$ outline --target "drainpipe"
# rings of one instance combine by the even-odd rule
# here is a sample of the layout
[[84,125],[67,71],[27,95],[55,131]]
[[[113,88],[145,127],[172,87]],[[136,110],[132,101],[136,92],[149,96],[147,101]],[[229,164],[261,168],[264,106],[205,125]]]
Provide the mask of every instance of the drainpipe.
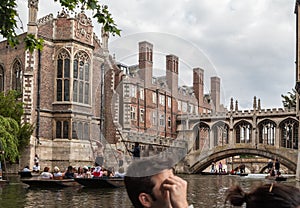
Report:
[[35,146],[35,155],[36,153],[36,149],[38,144],[39,146],[40,142],[39,134],[40,120],[40,96],[41,80],[41,52],[39,48],[38,50],[38,63],[37,80],[37,105],[36,109],[37,113],[36,128],[36,143],[37,143]]

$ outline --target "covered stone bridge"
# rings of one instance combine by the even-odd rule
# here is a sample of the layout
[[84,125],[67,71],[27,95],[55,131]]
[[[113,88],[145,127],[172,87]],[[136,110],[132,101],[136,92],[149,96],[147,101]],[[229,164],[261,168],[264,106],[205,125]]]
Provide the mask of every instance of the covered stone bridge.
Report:
[[266,145],[262,145],[252,146],[248,144],[237,144],[234,146],[228,146],[230,145],[216,147],[213,149],[205,151],[196,151],[187,155],[184,161],[186,167],[189,173],[199,173],[209,167],[212,163],[226,158],[231,157],[238,155],[253,155],[271,159],[278,158],[281,164],[287,168],[291,171],[295,173],[297,165],[297,155],[298,151],[296,150],[284,148],[275,148],[272,146]]

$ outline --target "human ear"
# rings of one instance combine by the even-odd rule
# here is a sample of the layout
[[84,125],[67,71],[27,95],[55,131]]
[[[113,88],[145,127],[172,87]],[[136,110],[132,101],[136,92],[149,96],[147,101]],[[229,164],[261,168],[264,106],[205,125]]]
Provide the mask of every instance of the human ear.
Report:
[[139,200],[144,207],[149,208],[151,207],[152,203],[152,199],[150,195],[145,193],[140,193],[139,196]]

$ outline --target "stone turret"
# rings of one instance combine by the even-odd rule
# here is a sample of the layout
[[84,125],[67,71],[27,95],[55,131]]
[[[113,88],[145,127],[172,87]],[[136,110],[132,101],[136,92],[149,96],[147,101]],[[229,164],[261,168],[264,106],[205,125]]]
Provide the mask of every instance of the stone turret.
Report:
[[28,0],[28,7],[29,11],[28,18],[28,23],[27,25],[28,29],[28,33],[37,35],[36,34],[37,32],[37,16],[39,0]]

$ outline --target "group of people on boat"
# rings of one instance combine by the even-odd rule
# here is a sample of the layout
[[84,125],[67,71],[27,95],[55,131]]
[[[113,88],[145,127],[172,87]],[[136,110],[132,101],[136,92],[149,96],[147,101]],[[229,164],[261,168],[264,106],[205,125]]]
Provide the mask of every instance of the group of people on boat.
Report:
[[[65,171],[61,171],[59,167],[55,166],[51,172],[50,167],[46,166],[43,170],[39,177],[45,179],[66,179],[83,178],[104,177],[122,177],[122,179],[125,175],[124,167],[119,167],[118,171],[114,171],[114,168],[106,168],[102,166],[97,163],[96,162],[94,167],[90,167],[86,166],[80,167],[77,168],[72,166],[68,166]],[[26,172],[30,172],[29,166],[27,166],[21,171]]]
[[269,174],[269,176],[274,177],[279,177],[281,176],[280,167],[280,163],[278,159],[276,157],[275,162],[274,164],[273,162],[270,158],[267,165],[267,170]]

